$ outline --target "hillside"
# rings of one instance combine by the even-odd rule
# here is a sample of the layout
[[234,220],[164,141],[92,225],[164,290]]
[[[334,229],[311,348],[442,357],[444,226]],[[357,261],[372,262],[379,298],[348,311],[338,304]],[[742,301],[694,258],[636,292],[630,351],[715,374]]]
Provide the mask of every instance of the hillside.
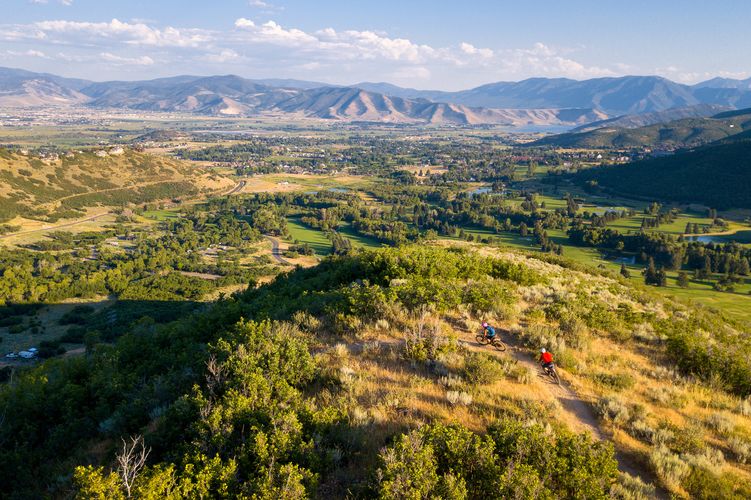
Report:
[[[720,383],[743,397],[750,392],[746,357],[722,358],[748,341],[735,326],[703,311],[659,301],[616,280],[513,253],[423,246],[381,250],[327,260],[312,269],[299,269],[164,327],[142,320],[113,345],[91,343],[87,356],[52,361],[17,375],[12,384],[0,386],[0,405],[13,408],[0,428],[0,475],[15,478],[0,484],[0,493],[20,498],[51,494],[124,499],[126,490],[114,464],[125,436],[125,449],[149,455],[127,486],[132,498],[174,497],[341,498],[653,498],[657,491],[702,497],[709,491],[721,498],[747,497],[749,473],[743,465],[749,454],[749,402],[718,388]],[[564,384],[558,387],[539,377],[532,360],[541,344],[555,352]],[[512,348],[503,354],[477,345],[473,337],[482,318],[492,321]],[[698,338],[707,331],[721,331],[711,352]],[[688,374],[716,380],[711,388]]]
[[599,186],[611,191],[650,199],[669,200],[687,203],[700,203],[720,209],[737,208],[751,208],[751,142],[745,132],[739,141],[731,138],[724,142],[708,145],[692,151],[680,152],[674,155],[636,162],[627,165],[597,168],[580,172],[576,177],[577,181],[584,183],[596,182]]
[[531,146],[552,146],[572,148],[640,148],[675,149],[699,146],[730,137],[751,129],[751,108],[716,115],[708,118],[689,118],[635,128],[623,128],[616,126],[619,122],[615,120],[612,125],[585,132],[560,134],[547,137],[529,144]]
[[572,133],[586,132],[601,128],[627,128],[625,129],[645,127],[650,125],[661,124],[688,118],[705,118],[712,117],[725,111],[730,111],[727,107],[710,104],[702,104],[698,105],[680,108],[672,108],[667,110],[631,115],[625,115],[600,121],[592,122],[571,130]]
[[228,179],[216,178],[178,161],[116,148],[109,150],[88,151],[38,157],[31,154],[0,149],[0,220],[7,221],[17,216],[55,220],[61,217],[76,217],[82,215],[85,208],[102,205],[118,205],[178,197],[232,187]]

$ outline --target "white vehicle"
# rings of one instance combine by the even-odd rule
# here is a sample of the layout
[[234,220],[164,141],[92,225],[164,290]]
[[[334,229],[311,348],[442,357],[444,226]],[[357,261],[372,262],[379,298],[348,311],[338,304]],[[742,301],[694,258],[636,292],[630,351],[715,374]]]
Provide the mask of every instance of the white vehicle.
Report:
[[14,359],[18,357],[18,355],[14,352],[10,352],[5,355],[5,358]]
[[36,352],[25,351],[21,351],[17,354],[22,358],[27,359],[31,359],[35,358],[37,354]]

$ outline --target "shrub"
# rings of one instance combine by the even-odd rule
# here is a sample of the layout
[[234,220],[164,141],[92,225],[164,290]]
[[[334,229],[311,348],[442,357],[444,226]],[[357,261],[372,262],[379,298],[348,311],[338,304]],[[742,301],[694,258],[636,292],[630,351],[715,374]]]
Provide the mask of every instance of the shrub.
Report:
[[439,481],[433,448],[424,444],[423,438],[417,430],[400,437],[395,445],[384,450],[380,453],[381,465],[378,471],[380,498],[397,500],[406,499],[416,499],[429,498]]
[[449,389],[454,388],[461,387],[464,382],[462,378],[458,376],[452,374],[448,374],[448,375],[440,377],[438,381],[441,385]]
[[453,406],[460,405],[467,406],[471,405],[473,399],[471,395],[465,392],[461,391],[447,391],[446,397],[449,403]]
[[751,490],[744,480],[734,475],[728,474],[717,474],[702,468],[694,468],[686,479],[683,486],[690,494],[693,498],[712,499],[742,499],[751,497]]
[[600,384],[615,390],[620,391],[626,389],[630,389],[635,383],[635,379],[629,373],[597,373],[593,378]]
[[649,457],[651,466],[653,470],[665,487],[672,491],[678,490],[691,471],[691,467],[677,455],[672,453],[669,449],[660,446],[653,449]]
[[496,316],[504,316],[499,319],[510,319],[505,316],[510,313],[511,307],[516,301],[515,293],[508,285],[496,280],[486,279],[477,281],[471,280],[466,284],[462,293],[462,302],[468,305],[472,310],[480,315],[485,315],[492,314]]
[[557,330],[550,326],[541,324],[533,324],[521,332],[520,336],[525,346],[535,349],[538,349],[543,346],[554,353],[559,353],[565,350],[566,346],[565,340],[558,336]]
[[611,398],[603,398],[596,404],[596,409],[601,418],[612,422],[616,425],[622,425],[628,422],[631,417],[631,413],[627,405],[617,399]]
[[731,436],[728,440],[729,447],[735,458],[739,463],[746,464],[751,457],[751,441],[741,436]]
[[84,343],[84,337],[87,331],[86,328],[78,326],[72,326],[74,327],[69,327],[67,331],[60,337],[59,341],[66,343]]
[[632,421],[630,425],[630,434],[637,438],[647,442],[653,442],[655,431],[655,429],[649,425],[646,421],[639,419]]
[[580,362],[571,350],[564,350],[556,352],[555,360],[558,366],[574,374],[577,374],[583,371]]
[[733,430],[734,426],[732,419],[725,415],[721,413],[712,413],[707,420],[707,425],[716,432],[721,435],[727,435]]
[[536,375],[536,371],[526,366],[522,365],[518,365],[511,371],[510,375],[519,383],[524,384],[529,384],[535,379]]
[[648,397],[653,401],[662,405],[676,409],[684,408],[688,403],[688,397],[675,387],[657,386],[659,387],[650,387],[647,392]]
[[747,397],[739,401],[737,407],[737,411],[740,415],[747,416],[751,416],[751,397]]
[[509,373],[513,364],[504,358],[497,358],[486,353],[479,353],[469,352],[466,357],[463,373],[464,378],[470,383],[475,385],[491,383],[503,377]]
[[654,485],[645,483],[639,478],[623,472],[619,474],[618,481],[612,488],[610,492],[611,498],[619,500],[651,500],[656,498],[656,490]]
[[294,313],[292,317],[292,322],[302,331],[312,333],[316,333],[321,326],[321,321],[306,311],[301,310]]
[[563,338],[567,344],[577,349],[586,347],[591,340],[589,330],[584,322],[580,318],[570,315],[560,320],[560,329]]

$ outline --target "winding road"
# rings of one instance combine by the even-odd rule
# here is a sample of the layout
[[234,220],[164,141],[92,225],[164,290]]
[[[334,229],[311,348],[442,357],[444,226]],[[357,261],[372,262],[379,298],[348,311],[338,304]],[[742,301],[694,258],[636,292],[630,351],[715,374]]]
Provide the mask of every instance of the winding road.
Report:
[[295,266],[283,257],[281,253],[279,241],[276,237],[265,235],[263,236],[271,243],[272,247],[272,256],[279,264],[289,266]]

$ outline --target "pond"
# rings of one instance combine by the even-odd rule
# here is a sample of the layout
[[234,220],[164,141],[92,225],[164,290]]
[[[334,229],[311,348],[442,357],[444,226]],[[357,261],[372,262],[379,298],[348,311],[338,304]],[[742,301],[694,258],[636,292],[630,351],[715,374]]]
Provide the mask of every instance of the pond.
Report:
[[[634,265],[636,262],[636,257],[634,256],[623,256],[613,259],[613,263],[619,264]],[[603,258],[608,258],[605,256],[603,256]]]
[[505,189],[500,192],[495,192],[491,186],[483,186],[470,191],[470,194],[475,195],[487,194],[494,195],[499,195],[503,196],[507,193]]
[[688,236],[684,237],[688,241],[695,241],[703,243],[728,243],[733,241],[744,244],[748,244],[751,243],[751,230],[742,230],[732,234],[722,235],[710,235]]

